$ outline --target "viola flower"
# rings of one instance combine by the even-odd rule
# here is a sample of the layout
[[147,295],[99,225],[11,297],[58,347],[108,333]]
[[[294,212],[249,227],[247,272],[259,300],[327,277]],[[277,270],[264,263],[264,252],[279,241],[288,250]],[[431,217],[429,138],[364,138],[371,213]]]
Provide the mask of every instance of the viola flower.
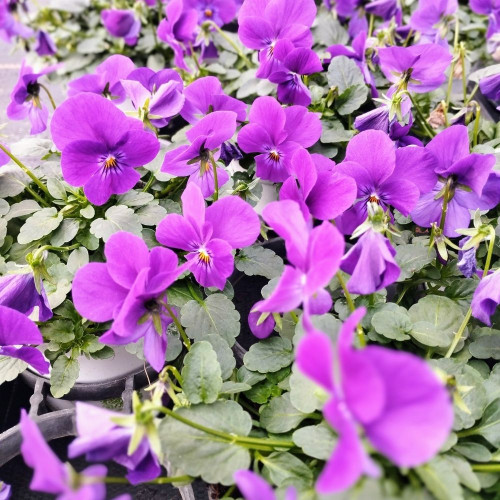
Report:
[[308,75],[322,71],[323,67],[319,58],[313,50],[303,47],[295,48],[292,42],[285,39],[277,42],[274,51],[274,57],[283,64],[280,67],[271,73],[268,78],[272,82],[278,84],[277,93],[279,101],[285,104],[292,104],[305,106],[309,106],[311,102],[311,95],[309,90],[302,80],[301,76]]
[[378,52],[380,67],[387,79],[398,87],[417,93],[424,93],[432,91],[436,89],[442,85],[446,79],[445,71],[450,65],[452,57],[448,49],[436,44],[431,43],[406,47],[392,47],[380,48]]
[[494,101],[500,101],[500,71],[499,73],[491,75],[480,80],[479,85],[481,93],[486,97]]
[[[238,470],[233,476],[237,487],[239,489],[245,500],[277,500],[277,497],[271,486],[263,479],[260,476],[249,470]],[[296,491],[292,486],[286,489],[284,500],[297,500],[297,495]]]
[[192,8],[186,9],[182,0],[171,0],[166,7],[166,19],[162,20],[158,27],[158,37],[169,45],[174,52],[174,61],[177,67],[190,71],[184,60],[185,46],[191,44],[195,44],[198,27],[198,14],[196,10]]
[[10,43],[12,38],[18,36],[25,39],[29,38],[33,36],[33,31],[22,23],[16,20],[11,11],[11,5],[6,1],[2,1],[0,4],[0,39],[4,40],[5,42]]
[[402,17],[402,10],[398,0],[373,0],[365,5],[365,9],[367,13],[375,15],[381,17],[384,21],[389,21],[394,18],[397,25],[401,25]]
[[30,272],[28,273],[7,275],[0,278],[0,305],[14,309],[28,316],[32,313],[35,307],[38,307],[38,320],[42,322],[49,320],[53,316],[43,284],[40,279],[38,291],[35,282],[34,275]]
[[181,111],[181,115],[188,123],[193,124],[197,122],[206,115],[215,111],[232,111],[237,114],[237,122],[243,122],[246,118],[246,105],[245,103],[227,95],[223,91],[221,82],[216,77],[210,76],[197,79],[184,89],[185,101],[184,106]]
[[356,228],[366,220],[368,214],[367,209],[368,203],[378,203],[385,211],[390,206],[394,207],[407,216],[415,206],[419,198],[420,192],[426,192],[433,188],[435,181],[435,175],[433,171],[433,159],[424,148],[414,147],[396,149],[393,143],[385,133],[379,130],[366,130],[352,138],[347,147],[345,160],[336,167],[339,172],[351,176],[357,183],[357,200],[353,207],[345,212],[336,220],[337,226],[344,234],[352,234]]
[[472,11],[476,13],[481,15],[485,15],[489,17],[489,23],[488,28],[486,34],[486,38],[489,39],[491,38],[500,31],[500,6],[497,0],[470,0],[469,5]]
[[233,0],[185,0],[185,7],[195,9],[198,15],[198,22],[200,25],[207,21],[211,21],[220,26],[230,23],[235,18],[237,10],[237,6]]
[[226,167],[230,164],[232,160],[239,160],[243,158],[243,154],[238,146],[229,142],[224,142],[221,146],[220,156],[219,160],[223,162]]
[[165,246],[186,251],[190,270],[198,282],[205,287],[216,287],[222,290],[228,277],[232,274],[234,267],[233,250],[246,247],[254,243],[260,232],[260,224],[258,216],[250,205],[237,196],[229,196],[221,199],[206,208],[202,193],[197,185],[192,183],[187,185],[181,197],[183,210],[183,216],[176,214],[168,214],[159,224],[156,233],[157,240]]
[[75,307],[82,316],[97,323],[113,320],[112,329],[99,338],[101,342],[113,345],[127,344],[144,338],[144,354],[151,366],[158,372],[164,367],[167,344],[167,327],[173,320],[166,303],[166,290],[186,269],[186,265],[178,267],[178,257],[170,250],[160,247],[155,247],[149,252],[147,246],[141,238],[126,232],[121,231],[112,235],[105,244],[104,252],[107,263],[92,262],[78,270],[74,278],[72,294]]
[[274,50],[276,43],[280,40],[287,39],[296,47],[312,48],[312,37],[310,29],[316,15],[316,7],[313,0],[297,0],[293,2],[286,0],[245,0],[238,14],[238,34],[241,41],[248,48],[260,51],[259,56],[260,66],[256,76],[260,78],[267,78],[282,65],[274,56]]
[[127,78],[130,73],[135,69],[135,65],[131,59],[118,53],[109,57],[103,62],[96,67],[94,74],[87,74],[73,80],[68,83],[68,96],[72,97],[83,92],[95,93],[107,98],[112,99],[115,104],[119,104],[125,100],[126,94],[121,82],[121,80]]
[[161,128],[167,125],[170,119],[179,113],[184,104],[184,100],[183,89],[184,85],[182,79],[176,71],[170,69],[166,69],[156,72],[148,68],[139,68],[132,71],[126,78],[121,80],[122,85],[134,106],[139,112],[144,121],[149,122],[156,128]]
[[266,222],[278,235],[284,239],[287,253],[287,258],[290,264],[285,266],[284,271],[278,283],[269,298],[257,303],[252,311],[267,312],[288,312],[294,310],[302,304],[305,316],[312,314],[323,314],[331,310],[332,302],[330,294],[324,289],[338,270],[345,246],[344,239],[337,229],[329,222],[326,221],[312,229],[311,220],[306,220],[298,204],[290,200],[269,203],[264,209],[263,217]]
[[0,167],[10,162],[10,157],[4,151],[0,149]]
[[139,120],[128,117],[109,100],[91,93],[84,93],[70,98],[57,108],[51,122],[52,139],[62,153],[61,164],[63,176],[66,182],[75,187],[83,186],[85,194],[91,203],[99,205],[106,203],[113,194],[124,194],[134,187],[141,175],[134,169],[152,161],[158,153],[160,145],[154,134],[143,130],[143,125]]
[[45,104],[41,101],[40,96],[41,86],[38,82],[39,78],[55,70],[54,66],[46,68],[38,73],[34,73],[32,68],[23,61],[20,72],[19,78],[10,96],[11,100],[7,108],[7,115],[10,120],[22,120],[29,117],[31,128],[30,134],[34,135],[43,132],[47,127],[47,123],[49,111]]
[[500,269],[491,274],[481,279],[481,280],[474,293],[473,298],[471,303],[472,315],[487,325],[491,327],[491,317],[495,312],[497,307],[500,302]]
[[440,0],[437,2],[429,0],[419,0],[418,7],[411,16],[409,24],[413,30],[420,32],[421,36],[421,41],[425,43],[442,43],[446,48],[448,44],[445,38],[448,31],[448,26],[458,7],[458,0]]
[[2,481],[0,481],[0,500],[9,500],[10,497],[11,499],[11,486],[8,484]]
[[445,387],[425,362],[414,355],[377,346],[369,346],[361,350],[354,349],[352,345],[355,328],[365,314],[365,308],[359,308],[342,325],[335,348],[325,333],[316,330],[310,331],[301,340],[297,348],[296,363],[301,371],[328,392],[330,398],[323,408],[323,415],[340,436],[337,445],[316,483],[316,490],[322,495],[341,491],[353,486],[363,474],[374,476],[379,475],[379,468],[366,452],[358,433],[358,425],[374,449],[400,467],[416,467],[430,460],[439,450],[447,439],[453,424],[453,406]]
[[0,356],[5,356],[22,360],[30,365],[42,374],[48,374],[50,364],[45,359],[42,353],[34,347],[29,347],[29,345],[38,345],[43,343],[43,338],[36,324],[23,314],[13,309],[0,305]]
[[399,279],[400,269],[394,258],[396,254],[395,250],[388,239],[381,234],[375,231],[370,229],[361,236],[353,247],[347,252],[343,258],[340,266],[343,271],[351,275],[347,284],[348,292],[361,295],[368,295],[385,288]]
[[[55,495],[58,500],[106,500],[106,489],[105,484],[99,482],[99,478],[105,478],[108,469],[102,465],[94,465],[79,473],[83,477],[77,482],[77,475],[70,465],[62,463],[46,443],[38,427],[22,408],[20,426],[22,438],[21,452],[26,464],[35,471],[29,489]],[[120,500],[130,499],[130,495],[120,496]]]
[[495,156],[469,152],[469,141],[467,129],[464,125],[455,125],[442,131],[429,142],[425,149],[432,154],[434,166],[434,179],[436,183],[433,189],[422,196],[410,214],[414,222],[423,227],[431,227],[432,223],[440,223],[444,196],[448,198],[448,205],[444,228],[444,234],[449,237],[456,236],[456,229],[468,227],[470,220],[470,210],[492,208],[500,202],[500,194],[498,190],[500,179],[492,170],[495,163]]
[[[458,268],[466,278],[472,278],[476,274],[478,270],[477,266],[476,253],[476,249],[473,245],[472,247],[466,250],[459,250],[458,255],[458,259],[457,266]],[[464,245],[470,241],[470,237],[463,237],[459,242],[459,247],[462,249]]]
[[[248,316],[248,323],[250,330],[255,337],[262,339],[269,337],[273,331],[275,327],[276,322],[272,314],[266,313],[262,313],[255,311],[251,311]],[[254,305],[254,310],[257,305],[258,308],[258,303]]]
[[357,191],[356,182],[349,176],[338,173],[335,168],[335,163],[317,154],[311,155],[304,149],[300,148],[293,155],[291,161],[290,176],[282,185],[279,196],[281,200],[293,200],[300,205],[304,218],[308,219],[311,215],[318,220],[330,220],[339,216],[354,203]]
[[36,36],[36,43],[34,47],[35,52],[40,56],[51,56],[57,53],[57,48],[54,42],[48,33],[43,31],[39,31]]
[[366,59],[367,37],[366,31],[360,31],[354,38],[350,47],[342,44],[338,44],[330,46],[326,49],[330,54],[332,58],[342,55],[353,59],[362,73],[366,83],[371,86],[371,93],[372,97],[378,97],[378,92],[376,88],[375,80],[369,69]]
[[[220,155],[220,150],[222,143],[232,138],[236,130],[236,114],[231,111],[217,111],[207,115],[186,132],[186,137],[190,141],[190,145],[184,145],[167,152],[161,170],[167,173],[177,176],[189,176],[188,184],[195,183],[201,190],[204,197],[210,197],[215,191],[214,167],[211,158],[216,162]],[[229,179],[229,175],[224,169],[217,166],[218,187],[223,186]]]
[[134,426],[120,426],[113,421],[122,418],[123,414],[110,411],[93,405],[76,402],[76,424],[78,436],[69,446],[68,455],[72,459],[85,453],[87,461],[100,462],[106,462],[112,460],[127,468],[128,472],[126,477],[132,484],[136,484],[154,479],[161,474],[161,466],[156,455],[151,448],[147,435],[142,438],[133,453],[127,453],[134,433]]
[[136,16],[133,10],[105,9],[101,11],[101,19],[108,32],[113,36],[119,38],[123,38],[126,44],[132,46],[136,45],[141,28],[141,22]]
[[262,179],[274,182],[283,182],[288,178],[291,158],[294,152],[301,147],[307,148],[315,144],[321,136],[321,123],[317,115],[308,111],[304,106],[293,106],[283,109],[276,99],[269,97],[259,97],[252,104],[249,115],[249,124],[243,127],[238,134],[238,144],[245,153],[260,153],[255,157],[256,165],[256,175]]

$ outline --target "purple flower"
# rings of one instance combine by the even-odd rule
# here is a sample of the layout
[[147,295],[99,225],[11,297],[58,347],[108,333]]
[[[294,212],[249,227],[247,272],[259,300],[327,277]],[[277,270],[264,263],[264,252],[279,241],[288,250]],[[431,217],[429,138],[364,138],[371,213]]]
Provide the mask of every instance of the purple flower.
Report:
[[185,46],[190,43],[194,44],[198,27],[198,12],[194,9],[185,9],[183,0],[171,0],[166,7],[166,19],[162,20],[158,27],[158,37],[169,45],[174,52],[174,59],[176,66],[187,71],[190,70],[184,62]]
[[170,118],[178,114],[184,105],[183,82],[181,78],[177,72],[171,69],[166,69],[156,72],[148,68],[139,68],[132,71],[126,78],[121,80],[122,85],[133,104],[136,109],[144,113],[144,119],[148,121],[157,128],[161,128],[167,125]]
[[[4,151],[0,149],[0,167],[10,162],[10,157]],[[6,147],[5,145],[4,147]]]
[[500,71],[499,73],[491,75],[480,80],[480,89],[482,94],[486,97],[494,101],[500,101]]
[[340,163],[336,168],[342,173],[350,176],[357,182],[357,200],[353,207],[340,216],[336,221],[339,228],[345,234],[350,234],[361,224],[366,220],[368,203],[378,203],[385,211],[389,205],[394,207],[407,216],[419,199],[420,191],[425,192],[431,189],[435,181],[435,177],[432,168],[432,158],[424,148],[412,147],[396,149],[393,143],[385,133],[379,130],[367,130],[352,138],[348,145],[344,162]]
[[260,67],[257,73],[258,78],[266,78],[276,70],[281,64],[274,56],[274,47],[279,40],[287,39],[296,47],[310,48],[312,44],[312,37],[310,29],[316,14],[316,7],[313,0],[296,0],[292,2],[285,0],[246,0],[239,11],[238,18],[239,27],[238,34],[242,43],[248,48],[260,51],[259,55]]
[[453,422],[453,407],[445,387],[424,361],[409,353],[395,351],[377,346],[369,346],[361,350],[353,349],[352,344],[355,328],[365,313],[365,308],[359,308],[344,323],[339,334],[337,345],[333,347],[330,338],[323,332],[311,330],[302,338],[297,348],[296,362],[300,370],[329,393],[330,398],[323,408],[323,415],[340,436],[337,445],[316,483],[316,489],[321,495],[344,490],[352,486],[364,474],[376,477],[379,473],[379,468],[366,452],[358,433],[359,425],[373,448],[400,467],[414,467],[425,463],[437,453],[449,435]]
[[299,205],[290,200],[269,203],[265,208],[262,215],[267,224],[280,236],[284,238],[287,252],[287,258],[290,264],[285,266],[284,271],[276,287],[269,298],[257,303],[252,311],[269,312],[288,312],[294,310],[302,304],[306,316],[310,314],[323,314],[330,310],[332,303],[331,295],[324,289],[338,270],[344,249],[344,239],[337,229],[328,221],[312,229],[310,222],[305,219]]
[[305,149],[300,148],[293,155],[291,161],[290,176],[283,184],[280,191],[280,200],[293,200],[300,205],[304,218],[308,219],[311,215],[318,220],[330,220],[339,216],[352,205],[355,200],[357,191],[356,182],[350,177],[337,172],[334,163],[326,158],[316,154],[310,155]]
[[[451,17],[456,12],[458,5],[457,0],[439,0],[438,2],[431,0],[419,0],[418,7],[411,16],[409,24],[412,29],[421,33],[421,40],[428,43],[439,43],[446,35]],[[442,42],[447,46],[447,41]]]
[[39,345],[44,341],[37,325],[23,314],[13,309],[0,305],[0,356],[5,356],[19,359],[27,363],[36,369],[39,373],[44,374],[49,373],[49,364],[39,350],[28,345]]
[[491,326],[491,317],[495,312],[497,307],[500,302],[500,270],[498,270],[493,273],[481,279],[481,280],[474,293],[471,304],[472,314],[473,316],[489,326]]
[[[477,266],[476,253],[476,249],[474,246],[466,250],[458,250],[458,259],[457,266],[458,268],[466,278],[471,278],[475,275],[478,270]],[[462,249],[464,245],[470,241],[470,237],[464,237],[459,242],[459,247]]]
[[111,329],[100,338],[101,342],[111,344],[127,344],[144,338],[144,354],[151,366],[158,372],[164,367],[167,344],[167,327],[173,320],[166,303],[166,290],[186,269],[186,265],[178,267],[178,259],[173,251],[160,247],[155,247],[149,252],[147,246],[140,237],[122,231],[114,234],[107,240],[104,251],[107,263],[89,263],[77,272],[73,281],[73,299],[75,307],[82,316],[92,321],[99,322],[113,321]]
[[385,288],[396,281],[400,274],[400,269],[394,258],[396,252],[389,240],[379,233],[370,229],[363,234],[356,243],[346,254],[343,258],[340,266],[343,271],[351,275],[347,285],[349,293],[364,295],[368,295]]
[[395,17],[396,25],[400,25],[402,20],[402,10],[398,0],[373,0],[366,4],[365,8],[367,13],[376,15],[382,18],[383,20],[388,21]]
[[238,146],[229,142],[224,142],[221,146],[220,157],[220,161],[222,161],[227,168],[233,159],[238,160],[243,158],[243,154]]
[[68,454],[71,459],[86,453],[87,461],[107,462],[113,460],[128,469],[127,478],[132,484],[136,484],[154,479],[160,475],[161,467],[158,458],[151,449],[148,438],[144,436],[133,453],[129,454],[128,450],[134,431],[134,427],[118,426],[112,419],[123,418],[123,414],[113,412],[93,405],[76,402],[76,424],[78,436],[70,445],[68,449]]
[[154,134],[144,131],[142,123],[138,120],[128,117],[109,100],[91,93],[84,93],[70,98],[57,108],[51,122],[52,139],[62,153],[61,164],[64,180],[73,186],[83,186],[85,194],[91,203],[98,205],[106,203],[113,194],[124,194],[134,187],[141,175],[134,168],[146,164],[153,160],[158,153],[160,145]]
[[14,309],[28,316],[32,313],[35,307],[38,307],[39,316],[39,321],[43,322],[48,320],[53,316],[44,287],[40,280],[40,291],[37,290],[34,275],[30,273],[8,275],[0,278],[0,305]]
[[[204,197],[210,197],[215,191],[214,168],[211,158],[216,161],[220,155],[220,148],[222,143],[232,138],[236,129],[236,114],[231,111],[217,111],[207,115],[186,132],[186,136],[190,143],[167,152],[161,170],[167,173],[177,176],[189,176],[189,184],[194,183],[200,188]],[[229,179],[229,175],[224,169],[217,166],[218,186],[223,186]]]
[[0,500],[9,500],[10,497],[11,499],[11,486],[8,484],[4,482],[0,481]]
[[496,0],[470,0],[469,3],[471,10],[478,14],[485,15],[489,16],[489,24],[488,29],[486,35],[487,40],[492,37],[500,31],[500,3]]
[[33,69],[23,61],[20,72],[19,78],[10,96],[11,100],[7,108],[7,115],[9,119],[16,120],[22,120],[28,117],[31,124],[31,129],[30,133],[33,135],[43,132],[47,127],[47,123],[49,112],[47,108],[40,98],[41,85],[37,82],[39,78],[56,69],[52,66],[45,69],[38,73],[33,73]]
[[488,209],[497,205],[500,201],[499,185],[500,179],[492,170],[495,163],[495,156],[469,152],[469,141],[467,129],[464,125],[455,125],[444,130],[434,137],[425,148],[433,156],[435,185],[431,192],[422,191],[423,195],[410,214],[415,223],[423,227],[430,227],[433,222],[440,223],[444,196],[448,197],[448,205],[444,228],[444,235],[449,236],[456,236],[455,230],[469,226],[470,218],[470,209]]
[[[260,339],[263,339],[269,337],[273,331],[276,323],[274,318],[272,314],[266,313],[261,313],[257,311],[251,311],[248,316],[248,324],[251,331],[254,336]],[[259,305],[259,303],[255,304],[253,309]]]
[[[22,437],[21,450],[25,463],[35,471],[29,487],[33,490],[53,494],[59,500],[106,500],[106,486],[98,481],[106,476],[107,468],[102,465],[91,466],[79,473],[82,477],[81,482],[75,483],[76,474],[69,466],[62,463],[46,443],[38,427],[30,418],[24,409],[21,412],[20,428]],[[131,499],[128,495],[120,500]]]
[[135,69],[135,65],[131,59],[125,56],[116,53],[115,55],[109,56],[106,60],[96,67],[95,74],[90,74],[84,75],[68,83],[68,96],[74,96],[83,92],[88,92],[98,94],[108,98],[112,98],[115,105],[125,100],[126,94],[120,80],[125,79]]
[[230,196],[220,199],[206,209],[202,193],[196,184],[190,183],[186,188],[182,196],[183,216],[176,214],[168,214],[159,224],[156,232],[156,236],[159,242],[166,246],[186,251],[190,269],[197,281],[204,287],[216,287],[222,290],[227,280],[234,268],[233,250],[251,245],[259,235],[260,229],[260,223],[257,215],[249,204],[235,196]]
[[11,12],[11,7],[7,1],[2,0],[0,3],[0,38],[9,44],[12,38],[18,36],[25,39],[33,36],[33,32],[31,29],[15,19]]
[[272,82],[278,84],[277,94],[280,101],[285,104],[293,104],[305,106],[309,106],[311,102],[311,95],[309,90],[302,80],[301,76],[311,74],[322,71],[323,67],[319,58],[313,50],[304,47],[294,48],[292,41],[285,39],[277,42],[274,49],[274,57],[283,64],[277,68],[269,75],[268,79]]
[[[237,486],[245,500],[276,500],[277,497],[271,486],[262,478],[250,470],[240,470],[234,473],[234,479]],[[286,491],[284,499],[287,500],[297,500],[297,493],[293,487],[289,487]]]
[[108,32],[113,36],[119,38],[123,38],[126,44],[131,46],[136,45],[141,28],[141,22],[136,16],[133,10],[105,9],[101,11],[101,19]]
[[436,44],[423,44],[409,47],[388,47],[379,49],[378,52],[381,70],[389,81],[404,88],[417,93],[425,93],[437,89],[446,80],[446,76],[445,72],[451,63],[452,57],[448,49]]
[[273,97],[259,97],[253,102],[249,115],[249,124],[243,127],[238,134],[238,144],[245,153],[259,153],[255,158],[257,166],[256,171],[257,176],[264,180],[275,182],[283,182],[288,178],[291,158],[294,152],[302,146],[306,148],[311,146],[319,140],[321,133],[321,123],[317,115],[311,112],[302,106],[293,106],[283,109],[279,103]]
[[185,7],[195,9],[198,14],[198,22],[200,25],[207,21],[211,21],[220,26],[227,24],[233,20],[237,11],[237,6],[233,0],[185,0]]
[[39,31],[36,36],[36,43],[34,49],[39,56],[51,56],[57,53],[57,48],[54,42],[48,33],[43,31]]
[[237,114],[237,122],[243,122],[246,118],[246,104],[232,97],[226,95],[222,89],[222,85],[216,77],[208,76],[196,80],[189,85],[184,89],[185,101],[183,109],[181,111],[181,116],[187,121],[192,124],[197,122],[206,115],[215,111],[232,111]]

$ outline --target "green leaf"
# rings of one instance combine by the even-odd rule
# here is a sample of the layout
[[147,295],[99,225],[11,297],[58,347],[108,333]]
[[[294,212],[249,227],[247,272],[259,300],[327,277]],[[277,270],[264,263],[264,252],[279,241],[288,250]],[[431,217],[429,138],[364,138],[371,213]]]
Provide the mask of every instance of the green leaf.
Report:
[[80,215],[86,219],[92,219],[95,215],[95,210],[93,206],[89,204],[90,205],[88,205],[80,210]]
[[354,135],[354,131],[349,130],[345,129],[343,125],[339,121],[333,120],[322,120],[322,134],[320,139],[321,143],[335,143],[348,142]]
[[475,462],[490,462],[492,459],[492,454],[487,447],[481,444],[474,442],[460,442],[459,444],[455,445],[453,449],[458,452],[468,459]]
[[66,190],[63,183],[55,177],[48,177],[46,185],[48,190],[50,194],[54,199],[59,200],[66,200]]
[[367,95],[367,88],[365,83],[361,84],[354,85],[348,88],[341,93],[337,98],[334,103],[336,110],[342,115],[346,115],[350,114],[359,108],[366,101]]
[[280,337],[271,337],[271,338],[261,341],[251,346],[249,350],[244,356],[243,360],[246,367],[252,371],[257,371],[261,373],[276,372],[289,365],[293,362],[294,356],[291,342]]
[[287,432],[297,427],[308,415],[296,409],[291,402],[289,392],[279,397],[274,398],[261,410],[260,422],[263,427],[270,432],[278,434]]
[[68,258],[67,264],[67,268],[70,272],[74,274],[79,269],[85,265],[89,262],[89,255],[88,250],[84,247],[79,247],[71,252]]
[[182,388],[187,397],[192,404],[207,403],[205,404],[213,403],[217,398],[222,385],[221,369],[217,359],[216,353],[209,342],[204,341],[200,341],[193,344],[189,352],[184,359],[184,366],[182,370],[182,375],[183,381]]
[[109,208],[105,213],[105,219],[101,218],[96,219],[91,223],[90,230],[91,233],[98,238],[102,238],[106,242],[112,234],[121,231],[126,231],[141,237],[142,226],[137,215],[136,215],[132,209],[124,205],[116,205]]
[[458,476],[453,467],[449,462],[442,457],[438,456],[428,463],[415,469],[416,472],[430,492],[435,496],[437,500],[463,500],[463,491]]
[[227,381],[222,384],[222,388],[221,389],[220,394],[234,394],[247,391],[247,390],[251,389],[251,386],[247,384],[239,382]]
[[210,343],[217,356],[217,359],[220,365],[222,379],[225,380],[232,376],[233,371],[236,366],[236,360],[232,350],[227,343],[221,336],[214,334],[209,334],[203,338]]
[[410,334],[413,338],[425,346],[445,348],[451,344],[455,332],[459,329],[464,317],[462,310],[459,305],[452,300],[446,297],[428,295],[417,302],[408,311],[410,319],[413,324]]
[[45,339],[62,344],[70,342],[75,338],[74,330],[74,326],[72,321],[63,319],[58,319],[43,324],[39,327]]
[[484,388],[486,392],[487,400],[487,404],[491,403],[494,399],[500,398],[500,363],[496,363],[490,373],[489,377],[484,383]]
[[292,485],[301,489],[312,484],[313,478],[313,472],[305,463],[295,456],[288,452],[274,452],[260,459],[264,466],[263,473],[264,477],[269,479],[274,484],[279,487],[286,484],[286,486]]
[[56,207],[51,207],[49,208],[44,208],[29,217],[21,228],[18,238],[18,242],[21,244],[26,244],[40,239],[52,233],[60,225],[63,220],[63,216],[58,213]]
[[132,190],[124,194],[117,197],[117,204],[124,205],[131,207],[139,207],[147,205],[150,202],[154,200],[154,196],[150,193],[134,190]]
[[[205,481],[212,484],[219,483],[230,485],[234,483],[233,475],[237,470],[249,468],[251,460],[249,450],[235,443],[224,441],[167,416],[160,424],[159,431],[163,452],[168,460],[184,473],[195,477],[200,476]],[[177,410],[178,415],[209,428],[241,436],[248,436],[252,427],[251,417],[235,401],[217,401],[210,405],[197,405]]]
[[63,220],[61,224],[53,234],[50,241],[52,246],[61,246],[66,243],[71,241],[77,234],[79,230],[80,224],[78,219],[72,219],[68,218]]
[[219,335],[232,347],[240,331],[239,314],[235,309],[234,303],[221,293],[217,293],[208,296],[204,301],[199,302],[195,300],[191,300],[182,307],[181,312],[181,323],[185,327],[187,335],[191,338],[197,340],[202,339],[208,334],[215,334]]
[[409,244],[398,245],[396,248],[396,254],[395,258],[401,270],[401,273],[397,281],[401,282],[411,278],[414,274],[433,261],[436,256],[434,249],[429,250],[429,248],[420,244],[413,243]]
[[483,335],[473,341],[469,345],[469,351],[475,358],[484,359],[490,359],[500,360],[500,332],[496,333],[492,333],[488,335]]
[[338,439],[330,426],[324,422],[320,424],[303,427],[294,432],[292,438],[294,443],[298,446],[309,456],[322,460],[328,460],[332,454]]
[[0,385],[6,382],[12,381],[28,367],[28,364],[23,361],[22,360],[6,356],[0,356]]
[[140,208],[136,211],[136,215],[137,215],[140,223],[147,226],[154,226],[158,225],[160,221],[164,218],[167,213],[166,209],[161,206],[157,202],[145,206]]
[[406,309],[393,303],[389,303],[381,306],[379,310],[371,317],[371,324],[377,333],[387,338],[395,340],[402,341],[409,339],[411,337],[407,334],[412,328],[412,323]]
[[21,202],[15,203],[10,206],[10,211],[3,217],[8,221],[20,217],[31,214],[40,210],[41,208],[39,204],[34,200],[22,200]]
[[269,249],[258,246],[251,246],[240,251],[235,261],[235,265],[238,270],[249,276],[259,275],[271,279],[275,278],[281,275],[284,266],[283,261],[276,253]]
[[486,409],[478,426],[473,431],[475,435],[480,435],[497,448],[500,448],[500,398],[490,403]]
[[193,300],[193,298],[186,283],[182,281],[178,281],[168,288],[167,293],[168,303],[175,306],[180,307],[184,306],[188,302]]
[[322,408],[323,404],[327,399],[325,391],[320,387],[296,369],[292,374],[289,380],[290,386],[290,400],[294,407],[305,413],[311,413]]
[[451,464],[461,483],[472,491],[479,492],[481,488],[479,480],[468,461],[459,455],[452,453],[447,454],[442,457]]
[[115,354],[113,349],[109,346],[103,345],[101,343],[102,347],[97,351],[89,353],[93,359],[96,359],[101,360],[113,358]]
[[61,355],[57,358],[52,367],[50,381],[51,386],[50,389],[51,394],[56,398],[60,398],[69,392],[74,385],[79,375],[79,365],[78,360]]

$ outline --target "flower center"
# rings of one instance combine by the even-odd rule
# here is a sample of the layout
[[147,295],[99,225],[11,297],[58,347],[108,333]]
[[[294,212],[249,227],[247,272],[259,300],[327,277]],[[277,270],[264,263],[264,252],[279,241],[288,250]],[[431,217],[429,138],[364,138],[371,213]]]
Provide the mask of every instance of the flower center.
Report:
[[109,169],[116,168],[118,164],[116,158],[113,156],[111,155],[107,157],[104,162],[104,167],[105,169]]
[[28,94],[33,97],[38,97],[40,93],[40,85],[38,82],[34,81],[35,82],[31,82],[28,84],[26,89]]
[[211,260],[211,258],[207,251],[203,248],[202,248],[198,250],[198,259],[199,261],[204,263],[205,264],[209,264]]
[[210,18],[212,18],[213,14],[213,12],[210,8],[206,8],[204,12],[205,17]]
[[273,150],[269,151],[269,159],[275,162],[279,162],[281,157],[279,152],[276,150]]
[[375,203],[379,204],[380,203],[380,199],[377,194],[373,193],[369,196],[368,202]]

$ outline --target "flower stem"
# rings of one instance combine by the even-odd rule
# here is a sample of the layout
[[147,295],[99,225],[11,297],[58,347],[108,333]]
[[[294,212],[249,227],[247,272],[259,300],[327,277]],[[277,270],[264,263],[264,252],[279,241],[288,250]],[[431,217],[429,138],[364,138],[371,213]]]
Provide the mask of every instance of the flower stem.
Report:
[[446,109],[448,111],[451,98],[451,93],[453,84],[453,80],[454,72],[457,60],[457,55],[459,32],[459,19],[457,15],[455,18],[454,47],[452,64],[451,65],[446,96]]
[[155,175],[152,171],[150,175],[150,176],[142,191],[143,192],[147,192],[154,182],[155,180]]
[[442,233],[444,229],[446,219],[448,204],[449,200],[448,199],[448,192],[445,192],[443,199],[442,211],[440,221],[439,227]]
[[46,186],[38,179],[34,173],[19,160],[6,148],[0,143],[0,149],[10,157],[12,161],[14,161],[31,179],[46,195],[51,196]]
[[207,21],[207,23],[217,31],[231,46],[236,52],[243,60],[247,66],[247,67],[251,68],[253,66],[252,62],[248,59],[239,46],[213,21]]
[[497,464],[472,464],[472,468],[474,471],[481,472],[496,472],[500,473],[500,463],[495,463]]
[[[351,313],[355,311],[356,307],[348,290],[345,282],[342,276],[340,270],[336,275],[337,278],[344,293],[347,303],[349,309]],[[363,329],[361,325],[357,325],[357,334],[359,342],[362,348],[366,346],[366,341]]]
[[191,343],[186,333],[179,320],[175,314],[170,306],[166,303],[164,303],[164,304],[166,308],[181,336],[183,340],[183,342],[187,349],[189,351],[191,347]]
[[413,106],[414,106],[417,113],[417,116],[422,127],[425,131],[431,140],[435,135],[435,132],[429,127],[427,123],[424,115],[420,107],[417,102],[409,92],[408,95],[409,96]]
[[213,169],[214,183],[214,189],[213,200],[216,201],[218,200],[219,188],[218,181],[217,166],[212,154],[210,152],[210,161],[212,165]]
[[479,127],[480,121],[481,111],[480,107],[476,105],[476,115],[474,123],[473,132],[473,147],[477,146],[478,141]]
[[56,110],[57,107],[53,98],[50,92],[46,86],[40,83],[39,82],[39,86],[44,90],[48,97],[54,110]]

